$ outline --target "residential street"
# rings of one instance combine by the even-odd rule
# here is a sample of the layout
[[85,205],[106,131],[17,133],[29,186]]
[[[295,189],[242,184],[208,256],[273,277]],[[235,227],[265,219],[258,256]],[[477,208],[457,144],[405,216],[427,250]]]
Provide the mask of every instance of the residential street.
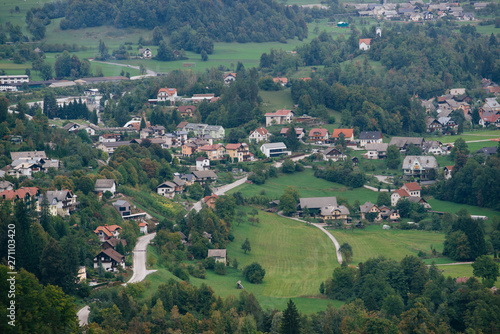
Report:
[[[224,194],[228,191],[246,182],[247,180],[247,176],[243,178],[238,180],[230,184],[225,185],[214,190],[214,193],[219,196]],[[198,212],[200,211],[202,207],[202,203],[203,199],[194,204],[192,208]]]
[[79,319],[79,323],[80,327],[85,325],[88,324],[88,318],[90,313],[90,309],[88,305],[85,306],[77,312],[77,315]]

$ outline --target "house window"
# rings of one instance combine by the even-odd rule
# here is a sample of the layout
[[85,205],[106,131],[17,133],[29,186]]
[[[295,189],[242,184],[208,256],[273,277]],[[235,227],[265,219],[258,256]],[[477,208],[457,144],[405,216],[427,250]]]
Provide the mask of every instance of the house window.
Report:
[[125,207],[121,207],[120,206],[119,211],[124,211],[127,209]]

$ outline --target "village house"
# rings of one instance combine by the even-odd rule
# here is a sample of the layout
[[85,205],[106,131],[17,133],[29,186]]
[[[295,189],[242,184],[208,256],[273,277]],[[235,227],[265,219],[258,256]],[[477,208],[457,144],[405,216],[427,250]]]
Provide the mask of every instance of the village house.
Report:
[[140,233],[145,234],[149,233],[148,232],[148,223],[146,222],[141,222],[139,223]]
[[287,151],[287,149],[286,145],[282,142],[277,142],[275,143],[268,143],[261,145],[260,149],[263,154],[267,157],[269,158],[276,157],[283,155],[291,155],[291,151]]
[[276,83],[280,83],[282,87],[283,86],[286,86],[288,83],[288,79],[285,77],[275,77],[277,78],[273,78],[273,82]]
[[201,171],[206,170],[210,168],[210,161],[208,158],[204,157],[199,157],[195,159],[196,165],[196,169],[197,171]]
[[267,129],[263,127],[260,127],[250,133],[249,137],[249,141],[250,143],[253,142],[258,143],[262,141],[268,141],[271,135]]
[[125,260],[125,256],[124,256],[109,247],[108,249],[102,250],[94,257],[94,269],[98,269],[100,265],[108,272],[114,272],[118,271],[119,267],[126,269]]
[[131,204],[125,200],[119,200],[115,202],[114,201],[113,205],[122,218],[127,216],[131,215]]
[[449,152],[443,148],[441,143],[437,141],[427,141],[429,142],[424,142],[422,149],[423,153],[426,154],[439,155],[448,154]]
[[73,194],[70,190],[59,190],[55,191],[47,191],[45,195],[40,195],[38,198],[38,207],[37,211],[41,211],[43,204],[44,206],[43,199],[46,195],[48,208],[49,213],[53,216],[60,215],[58,216],[64,217],[70,215],[73,211],[77,210],[79,202],[76,201],[77,195]]
[[102,250],[109,249],[109,248],[115,250],[117,245],[120,244],[125,247],[127,245],[127,241],[124,239],[118,239],[113,237],[104,240],[101,245],[101,248]]
[[226,73],[225,75],[224,73],[223,79],[225,84],[229,84],[234,81],[236,80],[236,73]]
[[216,180],[217,179],[217,175],[212,171],[210,170],[206,170],[204,171],[193,171],[192,174],[194,177],[194,182],[197,182],[202,184],[203,185],[207,182],[212,182]]
[[150,48],[142,48],[138,50],[138,54],[141,58],[146,59],[151,59],[152,57],[152,52]]
[[239,143],[235,144],[227,144],[225,150],[226,148],[226,152],[229,156],[234,161],[240,162],[253,160],[253,155],[249,152],[249,148],[247,144],[245,143]]
[[334,207],[338,207],[336,197],[315,197],[311,198],[299,198],[299,204],[297,209],[301,215],[306,208],[310,215],[320,215],[323,208]]
[[375,219],[376,220],[381,220],[381,210],[374,204],[370,202],[365,202],[364,204],[360,206],[360,209],[361,219],[367,219],[366,216],[366,214],[371,213],[376,213],[377,215]]
[[438,120],[434,118],[428,117],[426,120],[426,132],[427,132],[431,133],[436,131],[441,132],[442,130],[442,125]]
[[22,187],[16,190],[6,190],[0,193],[0,200],[10,200],[13,206],[19,200],[24,202],[28,211],[33,211],[37,209],[37,199],[40,194],[39,188],[35,187]]
[[154,126],[152,126],[142,129],[140,133],[140,137],[141,139],[153,137],[159,137],[165,135],[165,127],[156,125]]
[[400,150],[400,152],[404,153],[408,147],[409,144],[412,144],[420,148],[422,148],[423,144],[425,141],[423,137],[392,137],[389,146],[394,145]]
[[365,38],[367,39],[359,39],[359,50],[366,51],[370,49],[371,43],[372,40],[369,38]]
[[486,127],[490,125],[494,125],[498,128],[500,128],[500,113],[498,113],[494,111],[490,111],[486,112],[486,111],[481,113],[479,122],[477,123],[483,127]]
[[3,180],[0,180],[0,193],[7,190],[13,190],[14,185],[11,182]]
[[386,143],[371,143],[364,146],[367,151],[363,156],[364,158],[371,159],[382,159],[386,157],[387,151],[389,145]]
[[[295,133],[298,140],[302,139],[305,135],[304,129],[302,128],[295,128]],[[291,128],[290,128],[285,127],[281,129],[280,134],[283,137],[287,137],[289,132]]]
[[340,137],[341,133],[344,137],[345,142],[354,141],[354,129],[334,129],[332,134],[331,137],[332,140],[337,141]]
[[178,108],[179,114],[180,112],[181,117],[185,118],[187,117],[191,118],[196,110],[196,107],[192,105],[188,105],[184,106],[179,106]]
[[94,232],[99,238],[101,242],[103,242],[111,238],[115,238],[118,239],[121,231],[121,227],[117,225],[110,225],[106,224],[103,226],[98,226]]
[[290,110],[281,109],[273,113],[267,113],[265,114],[266,120],[266,127],[268,126],[280,124],[286,124],[291,122],[294,116],[294,113]]
[[207,258],[214,258],[216,263],[222,263],[226,264],[227,260],[226,259],[227,253],[226,249],[209,249],[208,252]]
[[366,146],[367,144],[376,143],[382,143],[383,139],[383,136],[381,131],[361,131],[359,135],[358,142],[359,140],[359,146],[362,147]]
[[209,207],[214,210],[215,210],[215,203],[219,197],[216,194],[212,194],[212,195],[204,197],[203,202],[204,203]]
[[157,96],[157,101],[160,102],[170,101],[172,103],[176,101],[177,99],[177,91],[175,88],[171,88],[165,87],[159,90]]
[[344,160],[348,157],[346,155],[341,152],[341,151],[334,147],[330,147],[322,151],[323,157],[323,159],[327,161],[329,160],[336,161]]
[[416,177],[421,179],[419,180],[427,180],[431,179],[431,170],[435,171],[438,167],[437,159],[433,156],[406,156],[403,162],[402,168],[404,173],[404,177]]
[[191,131],[194,136],[200,137],[201,136],[208,135],[217,140],[224,139],[225,135],[225,131],[222,126],[214,125],[203,124],[193,123],[185,123],[181,122],[178,126],[178,129],[182,124],[182,130],[189,134]]
[[97,179],[95,184],[94,191],[94,192],[103,194],[107,191],[109,191],[113,196],[116,192],[116,183],[114,179]]
[[184,186],[186,182],[181,179],[178,177],[174,177],[173,181],[167,181],[161,184],[156,187],[157,194],[168,198],[173,199],[175,195],[180,194],[184,191]]
[[444,169],[444,177],[446,180],[451,178],[452,176],[453,166],[445,166]]
[[411,182],[409,183],[405,183],[401,188],[408,192],[410,196],[413,196],[420,197],[421,188],[417,182]]
[[224,146],[221,144],[216,144],[212,145],[205,145],[198,148],[198,152],[201,152],[206,154],[209,160],[221,160],[224,156],[226,152]]
[[321,208],[321,212],[320,214],[321,218],[325,220],[326,221],[331,220],[340,221],[345,224],[346,224],[350,223],[351,219],[350,217],[350,213],[347,207],[341,205],[339,206],[329,206]]
[[99,142],[101,143],[108,142],[116,142],[120,140],[121,138],[121,134],[112,133],[110,134],[103,134],[99,136]]
[[131,145],[131,141],[117,141],[115,142],[103,142],[98,145],[97,146],[96,148],[108,154],[109,155],[113,154],[116,149],[121,146],[129,146]]
[[327,142],[329,138],[329,134],[327,129],[320,127],[318,128],[314,128],[310,130],[309,135],[309,140],[313,142],[320,143],[318,142],[323,143]]

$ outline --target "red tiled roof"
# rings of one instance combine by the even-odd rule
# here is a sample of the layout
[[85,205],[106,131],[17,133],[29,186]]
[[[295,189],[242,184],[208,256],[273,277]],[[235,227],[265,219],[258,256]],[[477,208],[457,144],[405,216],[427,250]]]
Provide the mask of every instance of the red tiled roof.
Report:
[[36,196],[38,192],[38,188],[36,187],[22,187],[16,190],[6,190],[0,193],[0,198],[2,198],[10,200],[16,199],[16,197],[21,199],[25,198],[26,194],[29,194],[30,197]]
[[366,45],[370,45],[371,43],[371,39],[369,38],[365,39],[359,39],[359,44],[365,43]]
[[402,189],[397,189],[399,190],[394,191],[399,194],[400,197],[410,197],[410,195],[406,190]]
[[143,227],[148,225],[148,224],[144,222],[142,222],[138,224],[140,225],[138,226]]
[[332,134],[332,138],[339,138],[339,136],[342,132],[344,134],[345,138],[349,138],[353,136],[353,129],[334,129],[333,133]]
[[500,117],[500,115],[499,114],[495,114],[493,115],[482,117],[483,120],[488,122],[493,123],[497,121]]
[[192,105],[189,105],[185,106],[179,106],[178,109],[180,113],[184,113],[188,111],[190,108],[191,112],[194,112],[196,109],[196,107]]
[[105,227],[103,226],[98,226],[94,232],[94,233],[99,234],[100,231],[102,231],[106,236],[111,237],[114,235]]
[[408,183],[405,183],[404,186],[410,191],[415,191],[422,190],[418,183],[416,182],[412,182]]
[[105,226],[109,231],[113,232],[118,229],[121,229],[121,227],[115,224],[113,225],[105,225]]
[[236,73],[228,73],[224,75],[224,79],[228,77],[228,76],[232,76],[236,78]]
[[283,110],[278,110],[274,113],[266,113],[265,116],[285,116],[289,114],[289,113],[293,111],[289,110],[281,109]]
[[162,92],[164,92],[170,96],[174,95],[178,92],[177,91],[175,88],[171,88],[166,87],[162,88],[158,91],[158,95],[159,94]]
[[256,131],[262,135],[264,136],[268,134],[268,130],[266,128],[262,127],[258,128],[254,131]]
[[276,77],[278,78],[273,78],[273,81],[276,83],[280,82],[285,84],[288,83],[288,79],[284,77]]
[[185,127],[188,123],[187,121],[182,121],[184,122],[180,122],[177,127],[179,129],[181,129]]
[[226,150],[235,150],[239,148],[240,148],[241,144],[242,143],[238,143],[236,144],[227,144],[226,146]]
[[213,198],[218,199],[219,197],[218,195],[214,194],[210,195],[212,196],[205,196],[203,200],[204,200],[205,204],[209,199]]

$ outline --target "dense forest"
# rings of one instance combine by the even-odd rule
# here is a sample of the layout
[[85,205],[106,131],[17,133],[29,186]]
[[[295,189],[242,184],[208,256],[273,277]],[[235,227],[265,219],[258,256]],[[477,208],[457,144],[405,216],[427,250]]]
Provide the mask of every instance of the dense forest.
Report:
[[170,0],[138,1],[107,1],[69,0],[45,5],[32,16],[38,19],[64,17],[60,24],[61,29],[76,29],[106,25],[113,25],[117,27],[138,27],[152,29],[158,26],[169,35],[183,27],[189,26],[193,30],[204,34],[213,40],[231,42],[236,41],[241,43],[253,42],[279,41],[284,42],[295,37],[302,39],[307,37],[308,32],[303,13],[297,6],[285,7],[274,1],[264,1],[260,0],[248,1],[218,1],[210,0],[198,1],[188,0],[176,1]]

